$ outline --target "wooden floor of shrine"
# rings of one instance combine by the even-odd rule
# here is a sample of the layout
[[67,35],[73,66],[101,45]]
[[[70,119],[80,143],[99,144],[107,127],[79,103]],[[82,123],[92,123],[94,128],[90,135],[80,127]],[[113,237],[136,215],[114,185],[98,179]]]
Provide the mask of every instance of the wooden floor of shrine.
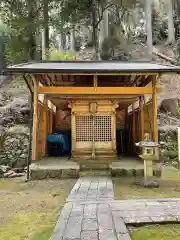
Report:
[[[87,164],[85,162],[79,163],[71,160],[66,157],[54,157],[52,158],[45,158],[38,161],[32,162],[30,166],[30,178],[32,179],[59,178],[77,178],[81,176],[97,176],[97,175],[101,176],[124,177],[135,177],[139,176],[140,177],[144,175],[144,168],[143,161],[139,159],[131,157],[120,157],[111,163],[107,164],[108,163],[98,162],[93,160]],[[154,169],[158,170],[157,163],[154,167]]]

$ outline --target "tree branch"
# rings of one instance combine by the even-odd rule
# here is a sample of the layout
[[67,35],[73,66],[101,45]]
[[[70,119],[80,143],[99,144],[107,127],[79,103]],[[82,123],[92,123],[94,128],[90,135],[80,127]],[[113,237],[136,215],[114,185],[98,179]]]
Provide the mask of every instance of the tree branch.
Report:
[[[115,5],[113,4],[110,4],[106,5],[106,6],[102,8],[102,12],[100,16],[100,14],[98,14],[99,16],[98,15],[99,18],[96,24],[95,23],[95,27],[96,29],[101,21],[102,21],[103,17],[104,11],[113,6]],[[101,4],[101,8],[103,5],[104,4]],[[99,11],[97,12],[99,13]]]

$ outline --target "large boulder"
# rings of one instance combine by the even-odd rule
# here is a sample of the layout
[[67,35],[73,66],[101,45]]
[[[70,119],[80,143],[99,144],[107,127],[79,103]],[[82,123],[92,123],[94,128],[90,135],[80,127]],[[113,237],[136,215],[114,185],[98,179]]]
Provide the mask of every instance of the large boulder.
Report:
[[8,129],[6,133],[6,137],[4,143],[4,148],[3,153],[4,151],[4,155],[3,159],[0,160],[0,164],[6,164],[12,167],[24,167],[26,164],[26,160],[28,156],[29,140],[29,129],[27,126],[23,125],[18,125]]
[[159,109],[161,112],[170,113],[174,116],[177,116],[178,114],[178,99],[176,98],[171,98],[167,99],[164,99],[161,103],[159,107]]

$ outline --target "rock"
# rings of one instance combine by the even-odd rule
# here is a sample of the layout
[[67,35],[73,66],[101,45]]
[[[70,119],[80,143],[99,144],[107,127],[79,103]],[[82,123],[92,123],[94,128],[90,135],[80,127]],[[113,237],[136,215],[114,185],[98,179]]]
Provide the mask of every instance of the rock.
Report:
[[4,174],[5,173],[12,168],[8,167],[10,166],[4,165],[0,165],[0,174]]
[[13,171],[16,173],[21,173],[25,172],[24,168],[13,168]]
[[26,159],[27,158],[27,154],[22,154],[21,153],[20,158]]
[[49,178],[55,178],[60,179],[61,178],[62,170],[50,170],[48,173]]
[[17,155],[21,154],[21,150],[19,150],[15,153],[17,153]]
[[25,166],[27,157],[28,157],[28,151],[29,145],[24,145],[24,142],[28,143],[27,142],[29,141],[29,137],[27,133],[28,133],[29,129],[28,127],[23,125],[21,126],[16,126],[12,127],[7,131],[7,135],[4,142],[4,149],[3,147],[5,157],[7,160],[9,166],[14,167],[20,168]]
[[79,170],[77,169],[62,169],[62,173],[61,177],[64,178],[79,178]]
[[177,116],[178,100],[177,98],[170,98],[168,99],[164,99],[161,103],[159,107],[159,110],[163,112],[167,112],[165,113],[170,112],[173,116]]
[[159,183],[157,181],[151,180],[142,180],[144,181],[140,182],[140,185],[145,187],[146,188],[159,188]]
[[13,173],[9,176],[7,177],[10,178],[21,177],[25,175],[25,173],[14,173],[16,172]]
[[8,177],[15,173],[13,170],[10,170],[2,175],[5,177]]
[[10,128],[9,128],[7,132],[13,134],[21,134],[24,135],[22,134],[26,135],[28,132],[29,134],[29,127],[28,127],[25,125],[16,125],[14,126]]
[[37,180],[46,179],[48,175],[48,171],[47,170],[37,169],[32,169],[30,172],[30,176],[31,180]]

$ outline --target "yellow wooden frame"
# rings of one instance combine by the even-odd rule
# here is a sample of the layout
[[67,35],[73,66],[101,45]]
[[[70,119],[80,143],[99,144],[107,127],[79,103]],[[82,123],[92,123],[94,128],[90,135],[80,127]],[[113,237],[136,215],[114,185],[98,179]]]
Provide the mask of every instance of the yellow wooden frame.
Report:
[[[122,95],[136,95],[149,94],[153,94],[153,88],[151,87],[95,87],[97,88],[91,87],[39,87],[38,89],[38,93],[41,94],[51,94],[78,95]],[[156,89],[156,92],[159,92],[160,89]]]
[[37,160],[37,134],[38,118],[38,82],[34,76],[33,75],[31,76],[34,86],[33,85],[34,89],[33,100],[34,104],[33,119],[32,139],[32,160]]

